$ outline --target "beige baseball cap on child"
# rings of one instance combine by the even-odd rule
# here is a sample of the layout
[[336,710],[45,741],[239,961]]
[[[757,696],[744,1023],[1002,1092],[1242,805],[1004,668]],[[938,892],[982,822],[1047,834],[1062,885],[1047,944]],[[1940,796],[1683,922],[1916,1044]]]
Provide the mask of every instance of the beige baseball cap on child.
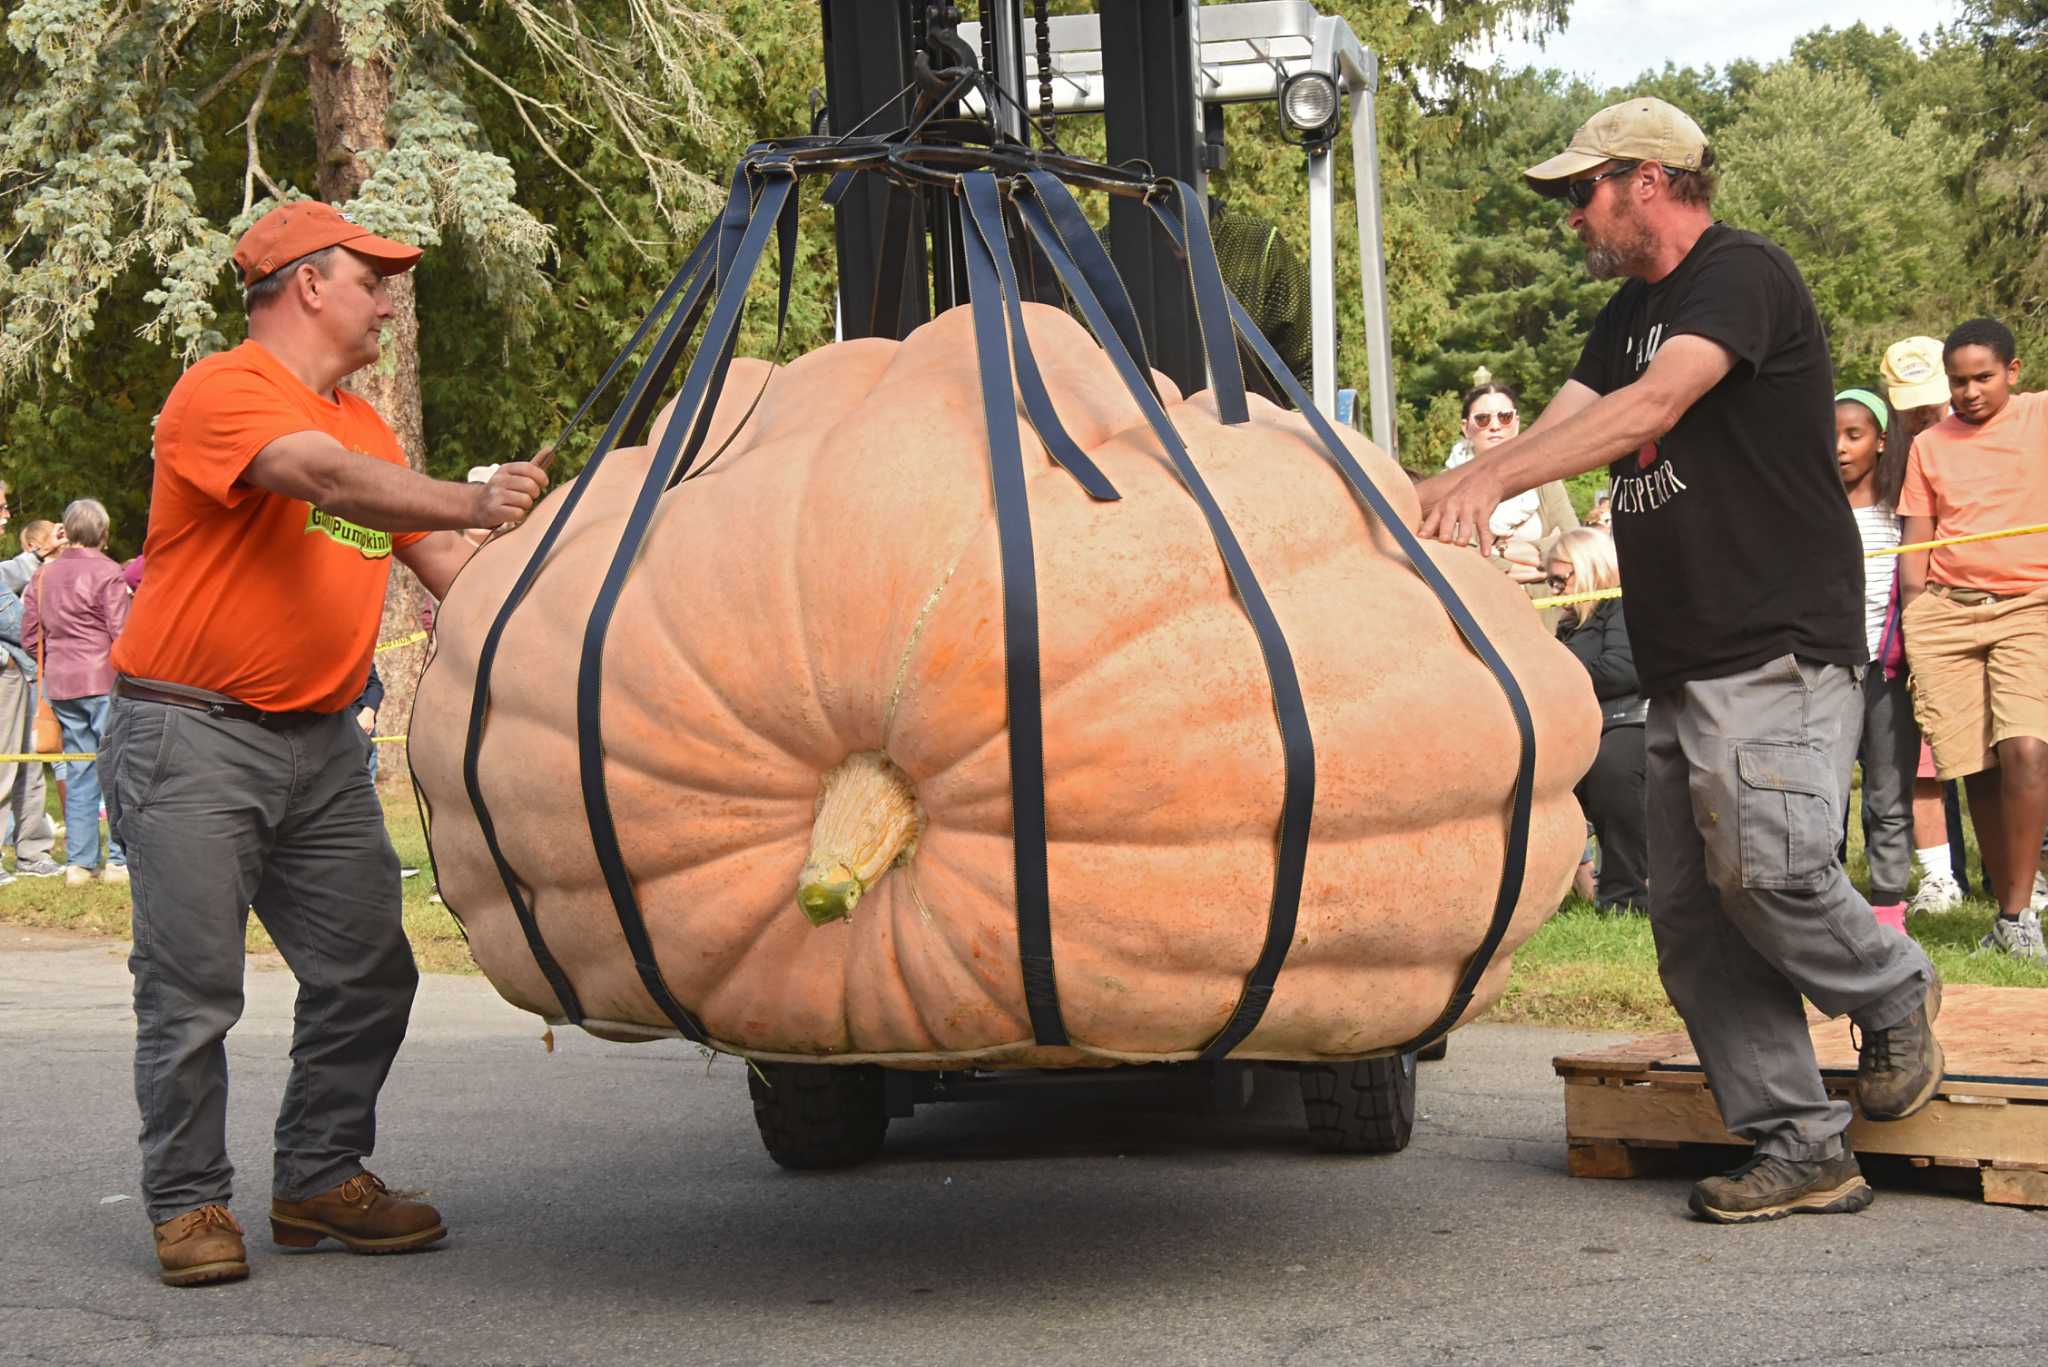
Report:
[[1565,151],[1523,172],[1535,192],[1552,198],[1564,193],[1564,183],[1571,177],[1613,160],[1657,162],[1673,170],[1698,171],[1713,166],[1713,155],[1703,131],[1693,119],[1668,102],[1652,97],[1639,97],[1599,110],[1574,133]]
[[1943,359],[1942,343],[1928,336],[1913,336],[1894,343],[1884,354],[1881,371],[1890,402],[1895,409],[1907,409],[1948,403],[1950,396]]

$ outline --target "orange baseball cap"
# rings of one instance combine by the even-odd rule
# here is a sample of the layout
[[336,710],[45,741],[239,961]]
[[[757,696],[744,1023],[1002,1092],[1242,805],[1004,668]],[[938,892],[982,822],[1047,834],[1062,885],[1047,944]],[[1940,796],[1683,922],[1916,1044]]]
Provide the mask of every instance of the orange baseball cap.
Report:
[[271,210],[247,229],[238,242],[233,257],[245,288],[302,256],[341,244],[370,261],[382,275],[400,274],[417,264],[422,249],[377,236],[349,220],[341,211],[324,201],[302,199]]

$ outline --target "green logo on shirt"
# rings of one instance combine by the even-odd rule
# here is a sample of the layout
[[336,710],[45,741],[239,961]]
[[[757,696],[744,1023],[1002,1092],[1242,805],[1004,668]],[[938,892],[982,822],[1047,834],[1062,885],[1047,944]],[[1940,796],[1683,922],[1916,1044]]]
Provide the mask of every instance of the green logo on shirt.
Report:
[[337,542],[355,549],[366,559],[388,558],[392,551],[392,540],[388,532],[363,527],[314,507],[310,507],[305,529],[306,533],[320,532]]

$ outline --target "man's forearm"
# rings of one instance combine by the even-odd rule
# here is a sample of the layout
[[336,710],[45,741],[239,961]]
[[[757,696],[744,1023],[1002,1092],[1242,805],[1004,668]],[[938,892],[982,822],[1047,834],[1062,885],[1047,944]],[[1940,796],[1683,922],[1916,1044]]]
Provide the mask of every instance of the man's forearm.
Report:
[[1569,417],[1505,443],[1484,458],[1497,478],[1503,482],[1505,495],[1511,497],[1549,482],[1599,469],[1663,436],[1679,417],[1652,389],[1637,383],[1608,394]]
[[471,526],[475,516],[477,486],[437,480],[382,460],[350,452],[347,460],[336,459],[329,468],[319,471],[320,496],[314,500],[322,509],[365,527],[384,531],[453,530]]

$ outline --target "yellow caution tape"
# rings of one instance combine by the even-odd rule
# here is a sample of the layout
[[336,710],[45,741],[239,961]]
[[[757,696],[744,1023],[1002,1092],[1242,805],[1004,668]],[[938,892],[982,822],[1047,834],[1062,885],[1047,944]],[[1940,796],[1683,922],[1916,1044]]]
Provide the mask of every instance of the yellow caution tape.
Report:
[[[98,758],[96,752],[58,754],[28,753],[0,754],[0,763],[11,763],[35,761],[50,762],[79,762],[94,761]],[[404,743],[407,737],[400,735],[372,736],[373,744],[385,744]]]
[[428,639],[429,633],[423,630],[398,639],[376,645],[375,653],[381,653],[402,648],[419,643]]
[[[1861,558],[1876,558],[1937,549],[1949,546],[1982,542],[2048,532],[2048,522],[2001,530],[1906,544],[1864,552]],[[1532,608],[1543,609],[1623,597],[1622,588],[1616,587],[1601,590],[1531,599]]]

